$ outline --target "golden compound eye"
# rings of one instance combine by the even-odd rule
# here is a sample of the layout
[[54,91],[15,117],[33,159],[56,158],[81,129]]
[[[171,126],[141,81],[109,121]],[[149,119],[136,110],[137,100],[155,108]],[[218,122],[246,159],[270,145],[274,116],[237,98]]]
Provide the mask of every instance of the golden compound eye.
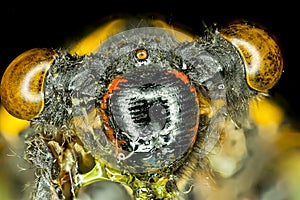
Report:
[[137,53],[135,54],[137,59],[140,61],[143,61],[147,59],[148,57],[148,51],[144,49],[139,49],[135,52]]
[[265,91],[273,87],[277,83],[281,76],[283,69],[283,61],[281,53],[279,47],[269,34],[263,30],[247,24],[233,24],[221,31],[221,35],[230,42],[237,47],[241,54],[243,58],[245,63],[246,73],[246,79],[249,86],[253,89],[260,91]]
[[41,48],[37,48],[26,51],[13,60],[5,71],[1,81],[1,101],[3,105],[10,114],[20,119],[29,120],[35,117],[42,111],[44,104],[44,98],[43,94],[44,80],[47,71],[57,55],[53,50]]

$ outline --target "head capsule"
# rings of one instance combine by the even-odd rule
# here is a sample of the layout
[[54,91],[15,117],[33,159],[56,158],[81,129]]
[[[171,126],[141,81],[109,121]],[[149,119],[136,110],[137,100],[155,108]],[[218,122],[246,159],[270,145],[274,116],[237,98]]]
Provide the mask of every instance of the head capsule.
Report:
[[57,55],[54,50],[42,48],[34,48],[23,53],[13,60],[5,71],[1,81],[1,102],[8,112],[12,115],[20,119],[29,120],[35,117],[43,110],[44,104],[44,93],[43,95],[44,80],[47,71],[51,65]]
[[260,91],[266,91],[271,88],[277,83],[281,76],[283,69],[283,61],[281,53],[278,45],[268,33],[262,29],[246,24],[232,24],[226,28],[221,31],[221,35],[235,46],[236,46],[244,60],[245,65],[246,75],[247,84],[253,89]]

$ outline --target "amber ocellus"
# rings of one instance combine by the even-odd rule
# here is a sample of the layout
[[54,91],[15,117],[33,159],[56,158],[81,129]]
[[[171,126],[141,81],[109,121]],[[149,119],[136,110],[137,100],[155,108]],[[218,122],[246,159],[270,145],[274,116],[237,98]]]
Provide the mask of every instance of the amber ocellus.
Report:
[[43,90],[44,84],[44,80],[47,71],[51,65],[55,58],[56,54],[54,50],[42,48],[36,48],[27,51],[23,53],[13,60],[8,67],[4,73],[1,83],[1,101],[4,106],[9,113],[14,116],[21,119],[29,120],[37,116],[42,110],[44,106],[44,95]]
[[232,24],[227,27],[221,31],[221,35],[231,42],[234,46],[235,45],[240,52],[245,62],[246,78],[248,85],[252,88],[259,91],[266,91],[271,88],[277,83],[281,76],[283,69],[283,60],[281,52],[279,46],[267,31],[248,24]]

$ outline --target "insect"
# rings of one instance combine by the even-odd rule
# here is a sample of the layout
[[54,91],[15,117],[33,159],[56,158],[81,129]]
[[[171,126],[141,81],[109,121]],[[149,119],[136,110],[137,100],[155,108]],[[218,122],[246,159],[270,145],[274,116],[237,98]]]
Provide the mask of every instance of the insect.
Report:
[[[247,143],[257,136],[259,127],[249,113],[250,105],[268,96],[268,92],[280,79],[283,69],[283,61],[279,46],[266,31],[246,23],[236,23],[216,30],[211,29],[203,36],[197,36],[173,27],[160,20],[145,20],[136,27],[131,27],[132,21],[124,19],[117,19],[105,25],[69,49],[63,50],[40,48],[28,50],[13,60],[4,73],[1,84],[1,103],[11,115],[21,119],[30,121],[30,131],[26,132],[25,140],[26,146],[25,157],[35,168],[36,180],[31,199],[85,199],[88,195],[92,200],[99,197],[101,189],[107,186],[118,191],[123,199],[204,199],[211,194],[209,190],[224,182],[231,177],[242,177],[238,174],[246,168],[244,163],[251,163],[250,152],[256,149]],[[247,188],[231,198],[251,198],[251,189]],[[255,179],[251,183],[258,184]]]

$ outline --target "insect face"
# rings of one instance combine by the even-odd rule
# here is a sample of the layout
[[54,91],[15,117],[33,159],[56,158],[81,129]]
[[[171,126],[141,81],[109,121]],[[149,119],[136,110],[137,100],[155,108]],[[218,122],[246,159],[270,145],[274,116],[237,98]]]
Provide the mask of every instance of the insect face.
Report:
[[[75,199],[81,191],[93,183],[103,181],[112,181],[125,186],[131,196],[137,199],[176,199],[190,193],[194,171],[209,169],[210,164],[208,160],[210,153],[219,147],[228,132],[244,133],[243,130],[256,130],[248,115],[248,105],[250,100],[268,91],[279,80],[282,70],[282,61],[278,46],[265,32],[245,24],[232,25],[218,32],[212,32],[206,37],[194,39],[187,34],[169,28],[155,27],[150,22],[147,26],[121,31],[109,37],[88,55],[80,55],[60,50],[32,49],[14,60],[4,74],[1,85],[1,96],[4,107],[14,116],[31,121],[32,131],[26,137],[27,149],[24,156],[37,168],[37,183],[32,197],[42,196],[49,199]],[[233,168],[226,176],[234,175],[240,168]],[[243,152],[233,162],[240,161],[247,154]]]

